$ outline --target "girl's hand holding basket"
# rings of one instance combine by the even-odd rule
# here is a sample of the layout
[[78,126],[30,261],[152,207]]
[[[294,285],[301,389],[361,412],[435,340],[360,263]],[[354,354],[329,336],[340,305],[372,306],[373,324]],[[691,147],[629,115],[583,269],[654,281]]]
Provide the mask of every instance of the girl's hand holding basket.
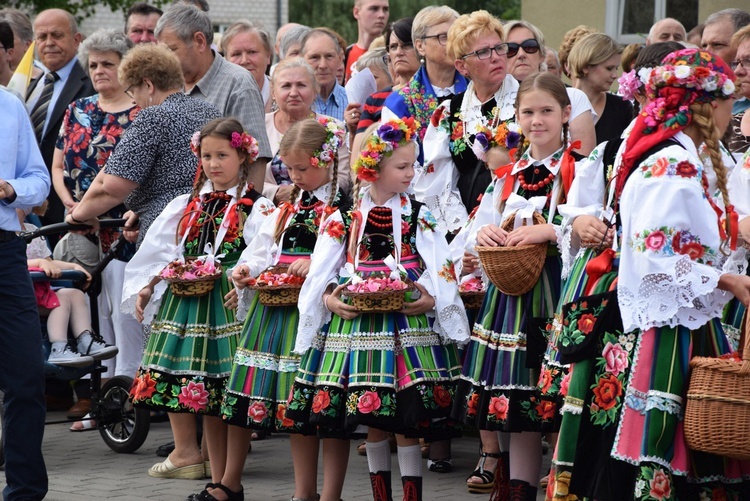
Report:
[[306,278],[309,272],[311,260],[305,258],[301,258],[292,262],[288,267],[287,272],[294,275],[302,278]]
[[436,302],[433,296],[432,297],[421,284],[414,282],[414,285],[421,295],[416,301],[405,303],[401,313],[412,316],[426,313],[433,310],[436,306]]
[[477,245],[481,246],[496,247],[506,245],[506,240],[508,235],[507,231],[493,224],[489,224],[482,228],[477,235]]
[[594,216],[588,215],[583,215],[576,217],[572,225],[574,233],[578,238],[584,248],[598,247],[605,248],[611,247],[614,235],[614,226],[608,226],[605,222]]
[[249,268],[246,264],[241,264],[234,267],[232,271],[232,279],[237,289],[244,289],[254,278],[249,275]]
[[551,224],[538,224],[519,227],[507,234],[504,246],[511,247],[522,245],[540,244],[556,240],[555,232]]
[[346,303],[341,300],[341,294],[348,285],[348,282],[337,286],[330,294],[324,294],[323,299],[325,307],[331,312],[346,320],[351,320],[357,317],[361,313],[358,309],[352,305]]

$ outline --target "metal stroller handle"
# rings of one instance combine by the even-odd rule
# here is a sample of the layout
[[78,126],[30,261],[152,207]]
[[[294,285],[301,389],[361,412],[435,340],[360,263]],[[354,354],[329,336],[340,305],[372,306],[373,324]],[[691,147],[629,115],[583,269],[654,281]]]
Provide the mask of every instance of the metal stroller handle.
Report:
[[[51,235],[65,232],[73,230],[85,230],[91,227],[84,225],[77,225],[65,223],[54,223],[56,224],[47,225],[30,232],[20,232],[19,236],[24,239],[27,243],[38,237]],[[99,221],[100,228],[119,228],[124,226],[127,220],[123,218],[116,219],[103,219]]]

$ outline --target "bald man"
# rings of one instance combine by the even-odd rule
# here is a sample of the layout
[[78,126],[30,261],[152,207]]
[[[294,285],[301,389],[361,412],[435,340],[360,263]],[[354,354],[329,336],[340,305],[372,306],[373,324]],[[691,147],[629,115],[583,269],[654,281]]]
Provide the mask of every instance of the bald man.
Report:
[[646,41],[646,45],[656,43],[672,41],[677,42],[685,42],[687,38],[687,33],[682,23],[675,19],[671,18],[664,18],[653,25],[650,30]]

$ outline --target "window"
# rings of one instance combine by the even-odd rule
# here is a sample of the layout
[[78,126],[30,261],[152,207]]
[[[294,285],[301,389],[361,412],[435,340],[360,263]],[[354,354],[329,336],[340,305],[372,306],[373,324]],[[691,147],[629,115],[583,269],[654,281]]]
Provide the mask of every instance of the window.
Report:
[[666,17],[671,17],[679,20],[688,31],[698,24],[698,0],[607,0],[606,11],[605,32],[624,44],[644,42],[652,25],[657,21]]

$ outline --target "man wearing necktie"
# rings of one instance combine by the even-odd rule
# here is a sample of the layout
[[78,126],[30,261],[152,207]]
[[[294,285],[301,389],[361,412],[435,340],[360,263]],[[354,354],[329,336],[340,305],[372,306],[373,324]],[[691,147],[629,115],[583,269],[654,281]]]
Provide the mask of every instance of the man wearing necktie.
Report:
[[[41,12],[34,21],[34,33],[38,58],[47,69],[43,76],[31,81],[27,95],[27,106],[38,143],[47,169],[51,167],[56,142],[66,109],[71,102],[95,93],[87,73],[79,64],[76,57],[79,44],[82,38],[74,18],[70,13],[59,9],[50,9]],[[43,222],[47,224],[63,221],[64,208],[53,189],[49,197],[49,208]]]

